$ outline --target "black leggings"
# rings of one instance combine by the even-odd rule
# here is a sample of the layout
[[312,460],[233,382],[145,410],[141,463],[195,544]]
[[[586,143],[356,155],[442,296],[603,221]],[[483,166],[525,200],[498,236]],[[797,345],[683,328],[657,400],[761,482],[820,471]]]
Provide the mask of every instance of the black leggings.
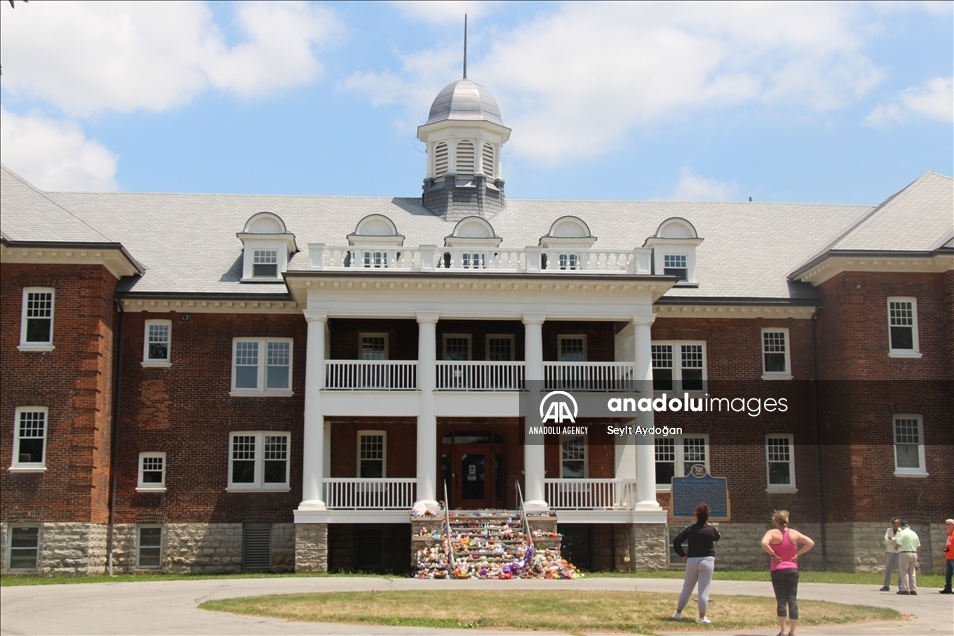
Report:
[[771,578],[777,602],[777,616],[782,617],[786,617],[786,604],[787,602],[790,620],[798,620],[797,590],[799,577],[799,570],[796,568],[786,568],[788,569],[775,570],[771,572]]

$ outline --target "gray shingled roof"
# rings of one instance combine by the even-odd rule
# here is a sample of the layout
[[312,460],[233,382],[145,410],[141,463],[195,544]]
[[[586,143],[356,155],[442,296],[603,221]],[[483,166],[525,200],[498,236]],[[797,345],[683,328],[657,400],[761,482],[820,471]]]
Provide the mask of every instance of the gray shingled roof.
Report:
[[[131,193],[40,193],[4,168],[2,231],[13,240],[86,241],[118,240],[147,269],[142,277],[124,280],[120,288],[136,292],[253,294],[283,292],[284,285],[241,284],[242,243],[236,236],[251,215],[267,210],[281,217],[302,251],[292,257],[289,270],[308,270],[307,243],[343,246],[360,219],[369,214],[383,214],[393,221],[409,248],[423,244],[442,245],[455,226],[429,213],[416,198],[224,195]],[[490,219],[503,248],[534,247],[558,217],[572,215],[583,219],[597,238],[594,249],[630,249],[641,246],[665,219],[678,216],[691,221],[704,241],[697,247],[697,288],[673,288],[666,297],[802,298],[815,296],[810,285],[788,281],[787,274],[874,210],[873,206],[718,202],[690,203],[654,202],[508,200],[507,208]],[[881,206],[895,220],[921,214],[919,197],[907,202],[898,194],[899,206]],[[859,242],[879,227],[869,218],[841,240]],[[917,182],[949,179],[930,173]],[[938,230],[931,240],[936,242],[943,230]],[[938,224],[931,213],[930,228]]]

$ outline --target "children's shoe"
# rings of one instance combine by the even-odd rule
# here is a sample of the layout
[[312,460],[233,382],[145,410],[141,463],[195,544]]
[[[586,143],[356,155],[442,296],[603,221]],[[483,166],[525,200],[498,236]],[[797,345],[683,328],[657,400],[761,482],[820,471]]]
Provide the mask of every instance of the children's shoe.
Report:
[[700,617],[696,622],[700,624],[704,624],[709,625],[707,624],[712,624],[712,621],[707,617]]
[[682,619],[682,614],[680,611],[676,611],[673,616],[673,620],[681,621]]

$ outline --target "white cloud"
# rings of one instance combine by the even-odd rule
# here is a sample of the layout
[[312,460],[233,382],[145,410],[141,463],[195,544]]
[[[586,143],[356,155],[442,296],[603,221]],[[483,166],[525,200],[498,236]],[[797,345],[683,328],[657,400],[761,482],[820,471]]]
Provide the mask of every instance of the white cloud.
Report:
[[[538,162],[552,163],[604,154],[620,146],[631,128],[679,118],[696,111],[757,105],[816,113],[850,106],[881,80],[881,73],[864,53],[863,10],[853,5],[798,3],[673,4],[667,3],[608,4],[572,3],[507,31],[494,32],[492,41],[484,42],[485,56],[470,63],[469,77],[488,86],[499,102],[505,123],[514,129],[514,153]],[[404,56],[402,72],[355,75],[345,86],[365,92],[379,103],[403,102],[416,125],[422,122],[428,105],[442,85],[456,76],[453,63],[460,55],[431,50]],[[430,90],[424,105],[418,91],[423,85]],[[387,100],[378,93],[381,86],[387,86]]]
[[58,121],[34,114],[21,116],[9,112],[0,105],[0,161],[40,189],[58,191],[114,191],[118,188],[115,179],[118,156],[96,141],[88,139],[79,125],[72,121]]
[[938,77],[930,80],[921,85],[907,88],[899,93],[897,101],[879,105],[865,118],[864,124],[874,127],[883,127],[906,121],[912,115],[933,119],[946,123],[954,122],[954,77]]
[[21,3],[14,12],[5,7],[4,19],[0,23],[0,57],[4,65],[4,86],[9,92],[48,100],[71,116],[89,116],[107,109],[128,112],[138,109],[160,110],[187,103],[199,92],[213,88],[247,97],[268,95],[275,90],[316,81],[324,70],[313,49],[334,40],[343,28],[331,10],[320,6],[271,2],[235,5],[235,24],[246,40],[229,47],[208,6],[202,3],[96,2]]
[[434,24],[459,24],[463,27],[463,17],[466,13],[470,19],[481,17],[490,13],[500,6],[503,2],[485,1],[441,1],[437,2],[431,1],[397,1],[392,3],[407,18]]
[[723,201],[737,199],[739,190],[738,186],[733,183],[725,183],[712,178],[707,178],[693,174],[687,166],[680,171],[680,178],[672,194],[663,199],[667,200],[687,202],[708,201]]

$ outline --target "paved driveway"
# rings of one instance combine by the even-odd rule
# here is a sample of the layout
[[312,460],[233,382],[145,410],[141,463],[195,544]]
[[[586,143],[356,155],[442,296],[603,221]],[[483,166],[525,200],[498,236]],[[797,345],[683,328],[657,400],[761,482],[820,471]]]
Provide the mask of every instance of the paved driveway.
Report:
[[[302,623],[201,611],[196,605],[207,600],[252,595],[344,591],[448,589],[569,589],[678,592],[682,581],[662,579],[596,578],[571,581],[452,581],[333,577],[321,578],[239,579],[6,587],[0,595],[0,635],[89,634],[239,634],[310,634],[333,635],[386,634],[396,635],[437,634],[504,636],[504,631],[440,630]],[[800,584],[799,598],[889,607],[913,616],[911,620],[800,629],[798,634],[840,636],[887,634],[946,636],[954,633],[954,598],[926,590],[914,597],[877,592],[877,586],[817,584]],[[770,583],[714,581],[713,595],[739,595],[772,596]],[[775,629],[765,628],[732,633],[774,636]],[[713,615],[714,627],[718,628],[718,615]]]

